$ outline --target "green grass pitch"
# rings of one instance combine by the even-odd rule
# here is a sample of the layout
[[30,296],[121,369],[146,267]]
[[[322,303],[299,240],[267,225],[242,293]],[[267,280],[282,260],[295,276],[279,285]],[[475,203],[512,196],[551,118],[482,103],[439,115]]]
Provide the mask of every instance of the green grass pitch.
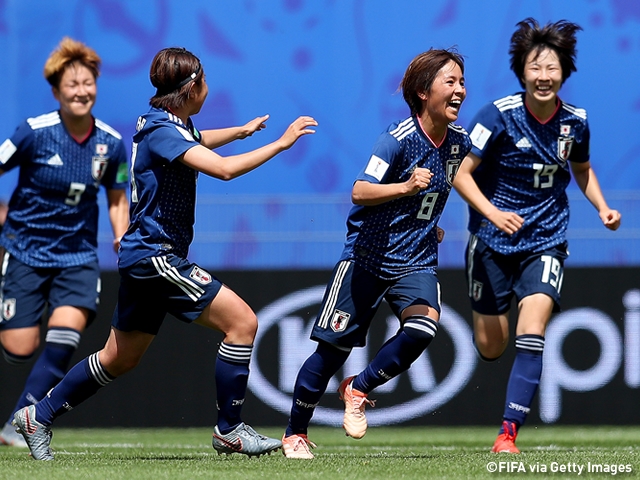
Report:
[[[319,445],[314,451],[316,458],[310,461],[285,459],[280,451],[268,456],[250,458],[240,455],[217,455],[210,443],[212,429],[55,429],[52,445],[56,458],[53,462],[38,462],[31,459],[26,450],[0,446],[0,479],[108,479],[250,479],[254,478],[329,479],[382,479],[443,478],[456,479],[537,477],[542,478],[609,478],[613,476],[627,478],[640,476],[640,427],[610,427],[524,426],[518,439],[522,455],[490,454],[489,450],[497,432],[497,428],[479,427],[391,427],[370,428],[364,439],[356,440],[345,437],[341,429],[311,426],[309,438]],[[276,437],[282,436],[282,428],[257,428],[261,433]],[[494,466],[498,472],[489,472]]]

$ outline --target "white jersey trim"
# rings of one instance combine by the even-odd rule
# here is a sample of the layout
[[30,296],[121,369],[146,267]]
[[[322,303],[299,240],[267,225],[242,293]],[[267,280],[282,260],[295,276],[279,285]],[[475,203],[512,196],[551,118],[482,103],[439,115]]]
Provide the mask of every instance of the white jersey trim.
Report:
[[517,108],[523,105],[522,97],[519,95],[513,95],[511,96],[505,97],[497,100],[493,102],[500,112],[504,112],[504,111]]
[[33,130],[47,127],[56,125],[62,122],[61,121],[58,111],[49,113],[41,115],[37,117],[28,118],[27,122]]
[[410,117],[400,123],[395,129],[389,132],[397,141],[403,140],[406,136],[416,131],[416,128],[412,118]]
[[119,132],[100,120],[96,119],[95,118],[95,123],[96,127],[103,131],[104,131],[109,134],[110,134],[119,140],[123,139]]
[[587,113],[585,109],[581,108],[574,107],[570,105],[563,102],[562,104],[562,108],[576,116],[585,120],[587,119]]

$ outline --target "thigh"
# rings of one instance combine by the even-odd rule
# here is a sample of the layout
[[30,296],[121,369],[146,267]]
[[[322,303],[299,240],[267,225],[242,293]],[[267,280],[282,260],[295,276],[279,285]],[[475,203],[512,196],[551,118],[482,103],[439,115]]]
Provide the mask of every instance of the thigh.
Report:
[[[54,323],[61,319],[65,311],[69,312],[68,307],[79,310],[78,314],[84,318],[86,313],[86,324],[91,323],[95,318],[98,305],[101,287],[100,272],[98,262],[96,261],[88,264],[71,267],[63,268],[52,278],[48,302],[52,315]],[[83,323],[82,328],[86,327]]]
[[473,311],[486,315],[500,315],[505,314],[509,311],[512,298],[514,294],[513,289],[513,283],[519,260],[495,252],[489,248],[476,236],[472,235],[469,240],[465,262],[466,266],[468,293]]
[[428,316],[434,320],[439,320],[441,309],[441,291],[439,282],[435,272],[419,272],[401,278],[395,281],[388,291],[385,297],[391,309],[397,317],[403,319],[412,314],[420,314]]
[[348,348],[366,345],[366,336],[371,322],[388,288],[388,284],[369,272],[350,261],[341,261],[335,267],[325,292],[321,307],[312,331],[311,338],[317,341],[322,341],[334,345]]
[[253,344],[257,328],[257,322],[256,315],[247,303],[229,288],[223,285],[211,303],[203,310],[201,316],[195,321],[200,325],[217,330],[225,334],[224,343],[243,345],[248,345]]
[[553,311],[559,311],[562,282],[563,282],[564,262],[567,257],[566,246],[562,245],[540,253],[534,253],[527,255],[520,264],[520,271],[514,287],[515,294],[519,303],[526,297],[536,294],[544,294],[551,298],[553,302]]
[[47,300],[49,288],[52,276],[58,271],[54,269],[39,269],[24,264],[6,252],[3,264],[3,276],[1,282],[0,298],[2,299],[2,313],[0,317],[0,330],[15,329],[21,329],[29,327],[39,327]]

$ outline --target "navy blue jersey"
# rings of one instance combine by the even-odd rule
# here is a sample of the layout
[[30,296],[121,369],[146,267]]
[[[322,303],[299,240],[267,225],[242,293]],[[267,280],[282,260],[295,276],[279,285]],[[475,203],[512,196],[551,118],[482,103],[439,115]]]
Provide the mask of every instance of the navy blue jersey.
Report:
[[113,129],[96,118],[89,137],[79,143],[68,133],[62,122],[58,110],[25,121],[16,129],[15,133],[0,146],[0,169],[7,171],[20,166],[17,186],[10,199],[8,216],[0,238],[0,242],[15,258],[32,267],[44,267],[61,268],[86,264],[97,260],[98,205],[97,196],[101,184],[107,189],[125,189],[128,184],[127,155],[121,136]]
[[178,160],[186,151],[200,143],[200,134],[189,119],[187,126],[175,115],[161,109],[151,108],[149,112],[139,117],[133,141],[131,165],[131,192],[130,225],[122,240],[119,255],[119,268],[126,268],[147,257],[173,254],[182,258],[187,258],[189,246],[192,241],[195,216],[196,185],[198,172]]
[[586,112],[559,100],[557,111],[544,124],[534,117],[524,104],[524,92],[497,100],[482,108],[473,120],[470,136],[473,143],[472,152],[483,160],[472,175],[480,189],[493,205],[501,210],[515,212],[524,219],[524,226],[512,236],[502,232],[476,211],[470,207],[469,231],[479,237],[493,250],[503,254],[528,251],[535,252],[542,251],[565,242],[569,216],[569,206],[566,190],[571,178],[568,162],[587,162],[589,158],[589,131]]
[[408,180],[416,167],[429,169],[433,174],[429,187],[413,196],[407,196],[374,206],[355,205],[351,210],[347,220],[347,235],[345,247],[340,260],[351,260],[382,279],[396,279],[418,271],[435,271],[438,249],[436,228],[450,192],[453,180],[462,160],[471,149],[470,139],[463,128],[450,124],[444,139],[438,147],[427,137],[416,118],[411,117],[399,122],[393,123],[378,139],[373,148],[372,156],[356,179],[381,184],[401,183]]

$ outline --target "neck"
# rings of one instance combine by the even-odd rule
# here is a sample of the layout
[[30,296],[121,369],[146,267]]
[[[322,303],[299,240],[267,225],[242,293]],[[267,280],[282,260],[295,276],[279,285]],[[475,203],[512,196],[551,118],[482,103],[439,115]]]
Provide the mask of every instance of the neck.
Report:
[[90,113],[81,117],[71,116],[61,110],[60,113],[61,119],[65,127],[71,136],[78,141],[84,140],[90,133],[93,127],[94,119]]
[[168,109],[168,110],[182,120],[182,121],[186,126],[189,116],[190,116],[189,111],[184,106],[183,108],[175,109]]
[[447,130],[447,124],[442,125],[436,124],[430,116],[423,114],[422,116],[418,116],[418,121],[423,131],[436,147],[441,144],[446,134]]
[[559,101],[558,97],[554,97],[554,101],[541,102],[530,96],[526,94],[525,99],[525,103],[530,112],[541,122],[543,123],[553,116],[557,109]]

